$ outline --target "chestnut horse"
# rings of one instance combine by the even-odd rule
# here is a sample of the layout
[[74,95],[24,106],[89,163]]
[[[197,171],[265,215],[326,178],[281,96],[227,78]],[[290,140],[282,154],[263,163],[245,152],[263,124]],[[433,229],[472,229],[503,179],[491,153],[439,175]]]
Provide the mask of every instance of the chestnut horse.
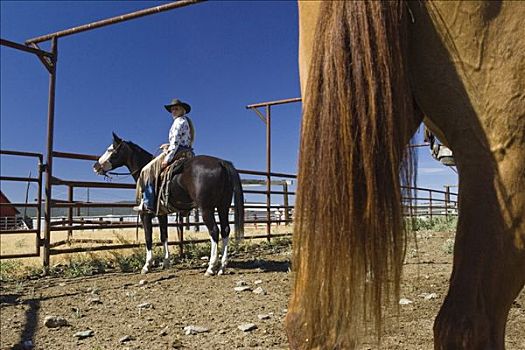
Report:
[[301,1],[299,5],[300,27],[300,51],[299,60],[303,98],[302,135],[300,149],[293,261],[296,276],[286,321],[290,347],[294,349],[352,349],[363,335],[365,319],[374,321],[376,331],[380,331],[384,305],[399,300],[399,287],[406,237],[400,205],[402,184],[412,184],[414,170],[406,145],[425,115],[425,124],[453,151],[459,174],[459,216],[454,249],[453,268],[448,291],[434,324],[434,349],[504,349],[505,327],[509,309],[525,283],[525,28],[525,4],[518,2],[484,1],[471,2],[375,1]]

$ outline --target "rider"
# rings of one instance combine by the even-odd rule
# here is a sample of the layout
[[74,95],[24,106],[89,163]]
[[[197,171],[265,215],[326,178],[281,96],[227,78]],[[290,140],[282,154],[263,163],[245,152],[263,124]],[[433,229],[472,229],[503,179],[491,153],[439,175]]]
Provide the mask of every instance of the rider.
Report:
[[166,167],[183,153],[192,149],[195,134],[193,124],[191,120],[187,115],[191,109],[190,105],[177,99],[173,99],[171,103],[164,106],[168,112],[170,112],[173,118],[173,123],[169,132],[169,143],[161,144],[162,153],[148,163],[142,170],[137,182],[136,193],[136,197],[139,204],[132,209],[136,211],[141,211],[154,212],[156,200],[157,180],[162,170]]

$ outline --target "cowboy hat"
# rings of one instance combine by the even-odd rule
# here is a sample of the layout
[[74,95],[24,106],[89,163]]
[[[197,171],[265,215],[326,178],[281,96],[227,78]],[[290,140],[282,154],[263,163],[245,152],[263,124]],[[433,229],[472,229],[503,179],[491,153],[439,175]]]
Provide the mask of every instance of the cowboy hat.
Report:
[[171,113],[171,108],[178,105],[183,107],[185,109],[186,113],[189,113],[191,109],[191,106],[188,104],[179,100],[180,99],[173,99],[170,104],[163,106],[165,107],[167,111]]

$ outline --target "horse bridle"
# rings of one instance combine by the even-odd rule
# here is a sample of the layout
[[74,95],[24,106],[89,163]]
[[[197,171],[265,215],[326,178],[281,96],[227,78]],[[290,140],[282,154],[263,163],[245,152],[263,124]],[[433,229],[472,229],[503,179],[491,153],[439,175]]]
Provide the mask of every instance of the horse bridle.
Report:
[[[107,178],[111,178],[111,177],[107,175],[122,176],[129,176],[129,175],[133,176],[138,173],[140,173],[141,169],[134,170],[136,171],[125,173],[113,172],[109,171],[104,173],[104,176]],[[112,152],[112,153],[117,151],[125,141],[123,140],[121,140],[117,147],[116,146]]]

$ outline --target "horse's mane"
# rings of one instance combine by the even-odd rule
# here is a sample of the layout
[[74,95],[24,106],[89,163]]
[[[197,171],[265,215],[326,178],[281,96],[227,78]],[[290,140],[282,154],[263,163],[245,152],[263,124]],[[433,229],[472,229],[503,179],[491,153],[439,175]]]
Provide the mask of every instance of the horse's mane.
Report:
[[127,140],[128,141],[125,141],[134,151],[144,156],[145,157],[153,158],[154,157],[152,154],[145,150],[140,146],[131,141]]
[[287,320],[288,332],[298,332],[288,339],[301,339],[302,344],[290,344],[291,348],[306,346],[310,348],[351,348],[361,332],[364,320],[373,320],[379,335],[382,326],[381,321],[385,303],[399,300],[399,285],[406,242],[406,234],[402,217],[401,192],[402,184],[412,184],[414,164],[405,157],[414,122],[412,100],[408,84],[404,59],[406,30],[406,9],[403,2],[326,1],[322,4],[304,100],[299,163],[293,260],[296,277]]

